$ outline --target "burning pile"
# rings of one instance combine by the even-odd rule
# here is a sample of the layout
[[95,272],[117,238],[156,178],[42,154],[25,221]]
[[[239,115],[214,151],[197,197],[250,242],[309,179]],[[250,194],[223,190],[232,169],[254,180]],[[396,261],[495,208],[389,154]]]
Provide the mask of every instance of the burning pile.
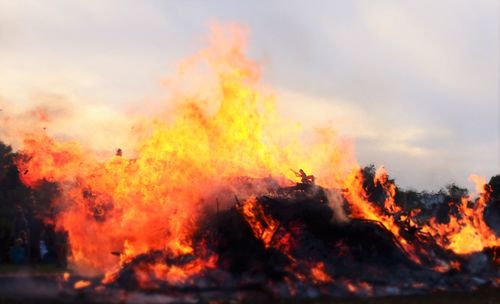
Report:
[[[44,133],[25,134],[22,156],[16,161],[24,183],[34,188],[42,181],[57,182],[62,194],[52,203],[56,211],[55,223],[58,229],[67,231],[71,250],[71,264],[80,274],[100,276],[100,284],[131,289],[178,290],[186,289],[207,290],[218,289],[267,288],[275,294],[290,296],[310,293],[335,295],[388,293],[388,287],[404,290],[474,287],[480,284],[498,284],[498,248],[500,241],[484,222],[482,214],[489,197],[483,181],[479,181],[480,197],[472,210],[465,203],[460,213],[447,224],[419,224],[415,212],[406,213],[394,203],[395,187],[382,167],[377,173],[373,182],[384,189],[383,206],[372,203],[363,185],[363,177],[354,157],[350,141],[339,138],[329,129],[318,130],[314,141],[300,142],[299,130],[275,113],[273,96],[259,84],[259,69],[244,54],[244,34],[233,28],[229,39],[216,29],[210,48],[201,51],[183,65],[180,74],[182,88],[175,92],[175,108],[162,120],[155,120],[142,129],[133,159],[125,158],[121,152],[110,159],[103,160],[77,142],[61,142]],[[188,75],[209,74],[192,89]],[[296,175],[290,168],[302,168],[300,182],[295,183]],[[94,286],[86,283],[80,287],[89,288]],[[316,179],[304,173],[314,172]]]

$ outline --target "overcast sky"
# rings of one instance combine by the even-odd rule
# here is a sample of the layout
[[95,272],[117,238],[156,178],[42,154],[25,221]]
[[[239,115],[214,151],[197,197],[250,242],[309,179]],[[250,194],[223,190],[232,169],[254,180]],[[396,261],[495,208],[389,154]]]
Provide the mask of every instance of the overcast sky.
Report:
[[[104,122],[105,118],[133,108],[146,99],[161,93],[160,79],[173,74],[176,63],[205,46],[209,23],[232,21],[248,27],[250,55],[262,65],[264,82],[275,90],[280,106],[286,114],[301,119],[305,125],[329,124],[355,140],[357,157],[361,164],[383,164],[400,185],[420,189],[436,189],[453,181],[468,186],[467,177],[471,172],[489,177],[500,172],[500,122],[499,1],[468,0],[358,1],[124,1],[18,1],[0,0],[0,103],[7,113],[32,105],[52,96],[60,96],[85,108],[78,116],[102,116],[104,121],[84,128],[94,128],[105,135],[113,128]],[[77,131],[83,128],[73,119],[66,129]],[[109,149],[116,147],[111,138]]]

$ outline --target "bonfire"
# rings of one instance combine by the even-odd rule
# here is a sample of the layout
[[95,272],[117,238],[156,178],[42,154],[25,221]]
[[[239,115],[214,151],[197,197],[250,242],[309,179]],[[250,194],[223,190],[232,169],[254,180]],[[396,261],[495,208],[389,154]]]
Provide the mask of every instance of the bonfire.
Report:
[[299,124],[280,116],[275,109],[275,95],[260,82],[260,69],[245,55],[245,40],[240,30],[232,29],[227,37],[218,30],[208,48],[201,50],[182,65],[178,79],[182,82],[201,71],[207,75],[203,83],[174,95],[173,109],[135,129],[133,148],[104,158],[79,142],[59,140],[42,131],[25,133],[17,164],[23,182],[34,189],[44,182],[56,183],[61,193],[53,202],[55,227],[68,235],[70,264],[73,274],[60,278],[63,286],[95,294],[111,290],[148,290],[167,294],[215,292],[259,291],[274,297],[295,297],[398,294],[495,286],[499,284],[499,239],[484,221],[483,212],[490,199],[485,180],[473,175],[478,197],[473,207],[467,206],[473,197],[464,197],[459,212],[446,223],[440,223],[435,219],[423,222],[418,218],[418,210],[405,211],[395,203],[396,187],[383,167],[379,168],[372,183],[383,190],[383,204],[377,204],[369,199],[361,168],[354,156],[352,141],[338,136],[332,129],[318,129],[314,135],[301,133]]

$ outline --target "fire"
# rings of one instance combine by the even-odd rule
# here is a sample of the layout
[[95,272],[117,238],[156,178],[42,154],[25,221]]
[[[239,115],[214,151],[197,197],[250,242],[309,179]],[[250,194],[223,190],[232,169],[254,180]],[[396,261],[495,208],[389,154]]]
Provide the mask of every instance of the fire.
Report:
[[189,281],[189,279],[206,269],[215,267],[216,257],[212,256],[206,259],[197,258],[182,265],[168,265],[164,263],[142,264],[138,267],[134,268],[135,276],[138,280],[139,287],[148,288],[154,287],[157,282],[167,282],[172,285],[183,284]]
[[311,276],[314,282],[317,283],[330,283],[333,281],[331,277],[325,272],[325,266],[323,262],[319,262],[311,268]]
[[382,186],[386,195],[384,203],[384,208],[391,213],[396,213],[401,211],[401,208],[395,204],[394,199],[396,192],[396,185],[388,180],[388,174],[384,167],[380,166],[377,170],[374,179],[374,184]]
[[[221,29],[216,29],[212,39],[212,46],[200,52],[183,65],[179,77],[183,82],[188,75],[198,75],[200,65],[209,75],[201,93],[196,90],[184,94],[174,94],[174,108],[162,118],[152,119],[144,133],[138,134],[133,159],[124,158],[120,153],[109,159],[103,159],[97,153],[75,141],[60,141],[44,133],[26,133],[22,150],[24,158],[17,160],[24,184],[36,186],[42,179],[60,184],[61,195],[54,203],[57,227],[68,232],[71,250],[71,263],[79,272],[112,273],[138,255],[154,250],[165,250],[176,256],[197,253],[191,240],[199,219],[208,206],[214,208],[214,200],[209,201],[213,189],[225,184],[233,177],[246,176],[254,178],[265,178],[271,176],[294,178],[290,168],[299,166],[307,171],[317,174],[319,183],[325,186],[340,188],[346,175],[357,167],[349,141],[340,141],[332,131],[318,130],[318,141],[309,143],[307,150],[299,142],[296,128],[284,127],[296,125],[278,116],[274,109],[274,97],[259,85],[259,70],[257,65],[245,57],[244,36],[240,29],[230,28],[228,40]],[[153,273],[168,281],[177,282],[206,267],[207,261],[198,261],[196,266],[188,265],[186,269],[154,267]],[[251,225],[255,233],[259,234],[263,242],[268,245],[276,222],[266,216],[265,226]],[[242,208],[248,219],[263,212],[251,209],[251,201]],[[110,254],[117,251],[120,256]]]
[[[384,214],[383,209],[369,202],[367,196],[365,189],[363,187],[363,177],[359,169],[352,172],[344,182],[345,195],[353,210],[353,216],[357,218],[378,221],[387,229],[393,233],[393,234],[411,258],[413,260],[417,263],[422,263],[416,253],[416,248],[402,237],[400,233],[401,228],[396,222],[395,218],[389,214]],[[397,207],[393,203],[393,196],[390,196],[386,198],[385,206],[394,206],[393,211]],[[384,171],[378,171],[379,178],[378,181],[385,175]],[[385,189],[391,189],[390,187],[383,183]],[[387,182],[387,177],[385,177],[385,182]],[[392,191],[388,194],[392,195]]]
[[86,280],[80,280],[76,282],[75,282],[73,286],[75,290],[76,289],[80,289],[88,287],[93,284],[90,281]]
[[458,207],[459,215],[450,215],[450,221],[446,224],[438,224],[433,218],[430,225],[423,228],[432,234],[439,241],[442,246],[452,250],[458,254],[468,254],[474,252],[482,251],[486,247],[500,246],[500,240],[488,226],[485,221],[483,216],[490,194],[485,186],[486,182],[484,178],[473,174],[469,178],[470,181],[474,182],[476,190],[479,196],[475,202],[473,207],[469,207],[469,197],[462,197]]
[[250,226],[255,236],[264,243],[265,247],[269,247],[275,232],[278,228],[279,222],[275,220],[266,214],[262,207],[262,205],[258,204],[255,197],[250,197],[244,204],[242,208],[242,212],[246,220]]
[[[120,270],[147,253],[161,253],[154,259],[137,263],[133,271],[141,287],[148,288],[160,281],[173,285],[186,283],[206,270],[217,267],[218,256],[194,238],[204,214],[219,209],[219,197],[224,209],[236,202],[223,199],[220,189],[226,189],[240,195],[243,203],[236,207],[250,227],[254,235],[265,247],[280,250],[291,260],[293,230],[284,231],[273,247],[273,238],[280,229],[280,222],[266,212],[253,193],[242,191],[234,181],[240,177],[259,179],[272,178],[282,185],[296,178],[291,168],[302,168],[307,172],[314,172],[316,185],[340,191],[352,209],[352,217],[380,222],[394,237],[414,262],[421,264],[421,252],[403,236],[400,219],[407,219],[413,226],[412,214],[398,217],[402,210],[395,203],[396,187],[383,167],[378,168],[373,183],[383,188],[385,195],[384,206],[378,206],[369,202],[360,168],[355,159],[351,142],[339,138],[331,129],[317,129],[316,139],[304,143],[296,124],[276,114],[274,96],[259,83],[259,67],[245,56],[245,37],[241,30],[230,27],[228,40],[219,28],[215,30],[210,47],[201,51],[184,64],[178,75],[182,88],[176,91],[176,81],[169,83],[174,89],[171,111],[157,118],[145,119],[147,127],[138,129],[132,138],[140,138],[134,144],[133,158],[126,158],[121,151],[108,159],[77,142],[59,140],[45,133],[26,133],[20,157],[17,162],[24,183],[34,187],[41,181],[57,182],[62,193],[53,204],[56,214],[55,223],[58,229],[67,231],[71,250],[71,264],[80,273],[104,275],[103,283],[112,283]],[[468,208],[466,199],[460,208],[462,216],[454,218],[446,225],[433,224],[422,228],[436,237],[441,245],[458,253],[467,253],[480,250],[487,246],[499,246],[499,242],[485,223],[482,216],[488,197],[483,184],[481,195],[474,208]],[[295,273],[296,278],[308,278],[317,283],[333,283],[323,262],[318,262],[309,269]],[[372,285],[349,283],[346,288],[351,292],[364,291],[371,294]],[[189,85],[189,77],[200,78],[200,70],[209,74],[193,87]],[[329,205],[334,207],[336,198],[330,197]],[[81,282],[77,288],[87,287]]]
[[69,280],[71,275],[70,274],[69,272],[64,272],[62,276],[62,280],[64,281],[68,281]]

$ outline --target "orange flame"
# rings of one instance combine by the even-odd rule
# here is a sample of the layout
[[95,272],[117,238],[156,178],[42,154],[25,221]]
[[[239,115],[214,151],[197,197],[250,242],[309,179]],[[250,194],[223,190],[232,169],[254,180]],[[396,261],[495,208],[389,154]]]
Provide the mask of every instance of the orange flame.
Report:
[[311,274],[312,278],[315,283],[330,283],[333,281],[331,277],[325,272],[325,266],[323,262],[319,262],[311,268]]
[[363,187],[363,177],[360,169],[353,171],[344,181],[345,196],[352,207],[353,217],[377,221],[379,221],[387,229],[392,232],[396,238],[409,255],[411,259],[417,263],[422,263],[416,253],[416,248],[400,235],[400,226],[398,225],[393,217],[383,213],[379,207],[369,202],[367,196],[365,189]]
[[394,199],[396,192],[396,188],[395,184],[389,181],[388,174],[384,167],[380,166],[377,170],[373,180],[375,185],[379,184],[383,187],[386,197],[384,203],[384,208],[391,213],[396,213],[401,211],[401,208],[395,204]]
[[[216,29],[211,47],[202,51],[185,63],[180,71],[181,90],[174,91],[174,109],[164,118],[151,121],[150,128],[139,134],[142,139],[136,143],[135,159],[127,159],[118,154],[111,159],[103,160],[94,152],[73,141],[59,141],[46,134],[26,134],[22,152],[26,157],[17,161],[23,180],[27,185],[34,186],[41,180],[58,182],[63,194],[53,204],[57,211],[56,226],[68,232],[71,250],[71,264],[81,272],[108,273],[107,278],[121,265],[140,254],[153,250],[167,250],[175,255],[196,254],[191,238],[201,214],[211,202],[207,198],[213,189],[233,177],[244,176],[259,178],[274,176],[292,179],[294,174],[288,168],[299,167],[318,176],[318,182],[324,186],[340,188],[346,175],[357,167],[349,141],[340,141],[332,131],[318,130],[318,141],[310,143],[307,149],[299,142],[297,128],[277,115],[274,110],[274,98],[258,85],[259,68],[246,58],[243,48],[245,40],[241,30],[229,27],[229,40]],[[176,282],[203,268],[203,263],[189,266],[190,270],[159,266],[152,271],[167,281]],[[251,226],[268,246],[276,222],[266,217],[266,227]],[[194,89],[188,85],[190,74],[199,77],[200,67],[209,72],[205,82]],[[243,208],[248,220],[252,218],[251,205],[251,200]],[[175,89],[176,81],[168,83]],[[119,258],[110,252],[119,252]]]
[[80,289],[88,287],[92,284],[90,281],[86,280],[80,280],[76,282],[75,282],[73,286],[75,290],[76,289]]
[[486,182],[484,178],[476,175],[471,175],[468,179],[474,183],[479,197],[475,202],[473,207],[469,207],[469,197],[462,197],[458,206],[459,214],[455,216],[451,215],[449,223],[445,224],[438,224],[435,219],[431,219],[429,226],[423,228],[433,235],[443,247],[453,250],[456,254],[468,254],[474,252],[482,251],[486,247],[500,246],[500,240],[488,226],[485,221],[483,216],[490,194],[485,186]]
[[260,240],[264,243],[265,247],[269,247],[272,240],[274,234],[278,228],[279,222],[275,220],[265,213],[261,204],[258,204],[255,197],[250,197],[244,204],[242,208],[242,212],[244,217],[250,226],[256,238]]

